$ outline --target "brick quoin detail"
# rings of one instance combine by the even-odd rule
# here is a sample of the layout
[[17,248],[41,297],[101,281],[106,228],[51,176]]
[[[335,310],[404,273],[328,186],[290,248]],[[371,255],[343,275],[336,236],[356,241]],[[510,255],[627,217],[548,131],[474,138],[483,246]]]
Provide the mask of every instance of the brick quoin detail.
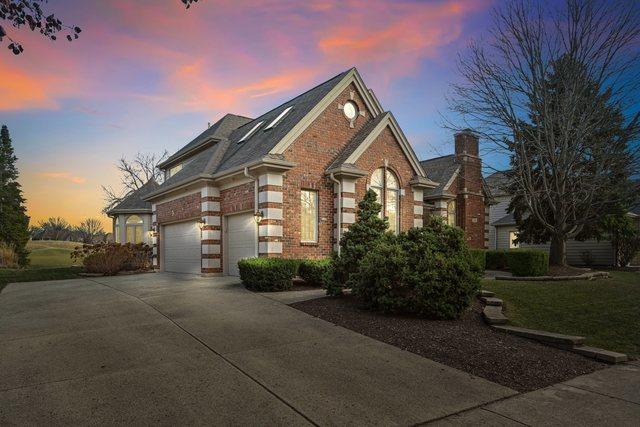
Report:
[[201,217],[201,194],[199,192],[166,202],[157,204],[156,211],[157,222],[160,224],[197,218]]
[[221,199],[221,210],[223,215],[250,210],[254,210],[254,199],[255,197],[254,192],[255,186],[254,182],[247,183],[220,191]]
[[[284,154],[287,160],[296,163],[296,167],[286,172],[283,184],[283,258],[320,258],[327,257],[333,249],[334,196],[333,183],[325,173],[326,169],[364,124],[373,118],[359,95],[354,85],[350,86],[337,96],[309,127],[291,144]],[[302,189],[318,190],[318,244],[302,244],[300,236],[300,193]],[[354,128],[350,128],[349,122],[338,107],[339,103],[344,105],[351,98],[350,92],[355,92],[354,101],[365,115],[357,118],[354,123]]]

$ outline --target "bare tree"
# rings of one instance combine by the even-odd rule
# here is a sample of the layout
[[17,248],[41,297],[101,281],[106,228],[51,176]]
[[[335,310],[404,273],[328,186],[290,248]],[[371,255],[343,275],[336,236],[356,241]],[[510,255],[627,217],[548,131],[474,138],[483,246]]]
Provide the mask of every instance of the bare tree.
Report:
[[104,234],[104,230],[102,224],[100,220],[95,218],[88,218],[83,220],[77,228],[78,235],[82,242],[90,244],[94,242],[98,236]]
[[[452,85],[451,109],[462,117],[465,127],[473,127],[490,146],[511,156],[510,188],[527,212],[519,218],[530,218],[551,241],[551,263],[566,265],[566,240],[579,236],[592,224],[599,222],[614,207],[628,204],[632,195],[619,186],[612,192],[613,178],[622,174],[631,175],[638,172],[638,138],[639,124],[638,107],[640,16],[637,4],[631,1],[568,0],[557,10],[540,1],[515,0],[494,11],[494,22],[487,42],[471,42],[467,54],[460,56],[459,67],[464,83]],[[613,130],[612,117],[623,117],[618,127]],[[620,155],[620,145],[624,147],[624,161]]]
[[69,223],[63,218],[58,217],[51,217],[44,221],[40,221],[37,226],[42,232],[41,238],[48,240],[69,240],[71,237],[73,229]]
[[102,186],[106,205],[103,209],[103,214],[111,209],[131,193],[139,189],[151,180],[161,183],[164,177],[162,172],[157,166],[169,157],[166,149],[161,155],[137,153],[133,159],[129,160],[124,157],[120,158],[116,165],[121,177],[121,183],[122,187],[121,191],[116,191],[112,187]]

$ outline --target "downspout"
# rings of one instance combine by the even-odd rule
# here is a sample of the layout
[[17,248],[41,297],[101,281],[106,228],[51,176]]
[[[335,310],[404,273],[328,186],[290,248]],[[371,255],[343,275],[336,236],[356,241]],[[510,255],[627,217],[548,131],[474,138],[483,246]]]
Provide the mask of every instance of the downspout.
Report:
[[341,199],[342,198],[341,193],[341,181],[335,178],[333,171],[330,175],[330,179],[337,184],[338,188],[338,195],[337,218],[337,252],[340,256],[341,245],[340,247],[341,231],[341,213],[342,215],[341,208],[342,204]]
[[[254,176],[249,173],[249,168],[245,166],[244,170],[244,174],[247,178],[251,179],[254,183],[254,213],[258,211],[258,179]],[[257,228],[255,246],[255,256],[258,257],[259,255],[259,245],[258,241],[259,229],[259,224],[256,224]]]

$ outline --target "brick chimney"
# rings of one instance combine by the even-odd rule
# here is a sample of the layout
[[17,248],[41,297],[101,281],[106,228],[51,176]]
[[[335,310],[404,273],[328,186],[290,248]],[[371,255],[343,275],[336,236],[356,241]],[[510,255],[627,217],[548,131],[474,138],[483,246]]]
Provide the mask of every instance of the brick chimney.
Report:
[[485,227],[485,205],[482,184],[481,159],[479,155],[479,138],[472,130],[466,129],[455,134],[455,161],[461,165],[457,181],[457,222],[465,231],[465,237],[471,248],[484,248],[486,244]]

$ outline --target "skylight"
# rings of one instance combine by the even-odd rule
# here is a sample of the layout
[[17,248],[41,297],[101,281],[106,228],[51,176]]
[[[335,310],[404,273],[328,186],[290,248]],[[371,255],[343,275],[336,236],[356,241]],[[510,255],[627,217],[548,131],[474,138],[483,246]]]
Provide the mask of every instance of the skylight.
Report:
[[272,128],[276,126],[290,111],[293,107],[294,106],[290,106],[280,113],[264,130],[267,130]]
[[238,143],[242,142],[246,140],[252,135],[253,135],[258,128],[264,123],[264,121],[260,121],[249,130],[238,142]]

